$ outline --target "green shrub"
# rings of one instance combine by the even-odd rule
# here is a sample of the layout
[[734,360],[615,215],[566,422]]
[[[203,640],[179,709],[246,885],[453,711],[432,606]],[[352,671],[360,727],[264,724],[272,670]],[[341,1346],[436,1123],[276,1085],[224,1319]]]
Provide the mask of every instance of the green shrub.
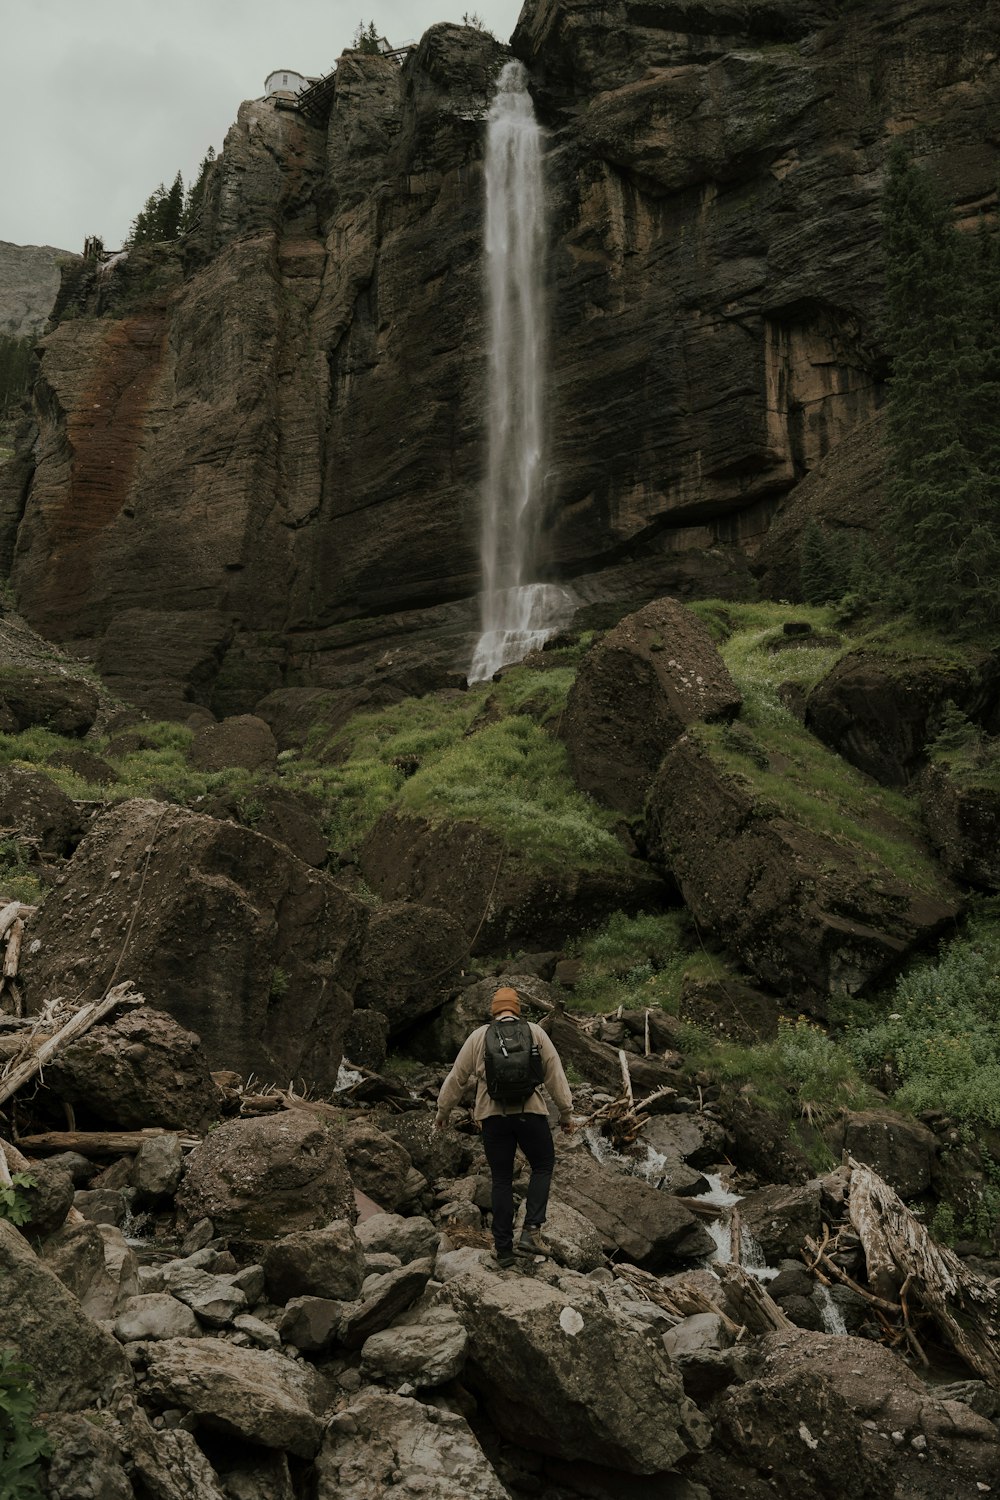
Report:
[[9,1349],[0,1349],[0,1495],[3,1500],[42,1500],[40,1461],[53,1451],[48,1436],[32,1421],[37,1401],[29,1381],[29,1372]]
[[37,1186],[37,1179],[28,1173],[18,1172],[11,1174],[11,1186],[0,1186],[0,1217],[17,1227],[29,1223],[31,1216],[30,1202],[23,1191]]
[[971,924],[967,934],[951,943],[937,960],[900,978],[893,993],[889,1013],[871,1025],[853,1029],[846,1042],[858,1065],[892,1094],[896,1104],[915,1111],[937,1108],[968,1124],[1000,1127],[1000,928],[982,919]]
[[874,1093],[859,1071],[852,1053],[815,1023],[802,1018],[781,1019],[775,1039],[752,1046],[714,1039],[692,1028],[687,1040],[686,1059],[692,1067],[702,1066],[721,1080],[744,1088],[759,1106],[788,1121],[800,1118],[819,1121],[844,1109],[860,1109],[873,1101]]

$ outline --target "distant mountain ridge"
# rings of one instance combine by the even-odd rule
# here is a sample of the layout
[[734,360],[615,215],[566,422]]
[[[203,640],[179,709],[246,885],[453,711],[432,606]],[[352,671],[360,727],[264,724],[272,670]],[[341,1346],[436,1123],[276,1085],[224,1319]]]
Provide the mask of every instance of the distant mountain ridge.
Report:
[[20,245],[0,240],[0,333],[17,337],[41,334],[48,319],[60,284],[59,260],[74,258],[71,252],[51,246]]

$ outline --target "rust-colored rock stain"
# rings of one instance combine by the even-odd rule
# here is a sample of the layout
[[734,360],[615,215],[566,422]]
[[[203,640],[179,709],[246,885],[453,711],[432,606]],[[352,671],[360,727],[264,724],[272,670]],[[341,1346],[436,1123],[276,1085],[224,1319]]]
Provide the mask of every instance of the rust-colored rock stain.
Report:
[[120,514],[130,497],[142,443],[151,390],[159,373],[166,331],[165,313],[161,310],[120,320],[110,327],[92,377],[66,424],[71,455],[69,488],[53,519],[53,602],[58,613],[70,612],[88,595],[101,532]]

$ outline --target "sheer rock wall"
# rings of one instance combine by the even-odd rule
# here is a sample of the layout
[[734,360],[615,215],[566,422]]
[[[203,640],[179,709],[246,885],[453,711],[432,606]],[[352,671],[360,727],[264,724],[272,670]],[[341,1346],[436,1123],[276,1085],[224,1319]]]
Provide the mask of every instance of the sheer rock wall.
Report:
[[[507,51],[474,28],[434,26],[405,63],[349,53],[341,60],[330,123],[320,126],[268,99],[243,104],[211,177],[201,226],[157,261],[137,254],[103,278],[73,268],[75,308],[42,342],[29,484],[22,464],[0,501],[0,556],[13,547],[13,581],[22,609],[36,628],[92,656],[109,683],[157,711],[243,712],[274,690],[378,683],[383,696],[451,680],[465,669],[476,623],[478,507],[484,457],[485,343],[481,265],[483,135],[492,80]],[[636,606],[659,592],[744,594],[771,517],[800,479],[877,410],[885,364],[880,342],[879,194],[890,142],[906,134],[968,221],[995,202],[999,16],[966,0],[887,0],[861,9],[821,3],[528,0],[514,35],[550,135],[552,369],[544,566],[573,583],[583,604]]]

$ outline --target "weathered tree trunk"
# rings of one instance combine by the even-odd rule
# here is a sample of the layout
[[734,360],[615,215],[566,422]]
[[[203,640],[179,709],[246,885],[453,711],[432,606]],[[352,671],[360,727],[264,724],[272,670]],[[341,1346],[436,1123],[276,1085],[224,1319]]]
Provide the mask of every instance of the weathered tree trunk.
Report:
[[869,1284],[877,1297],[896,1301],[915,1352],[921,1352],[911,1328],[909,1306],[917,1303],[933,1321],[942,1337],[978,1376],[994,1385],[1000,1385],[1000,1298],[994,1285],[965,1266],[949,1248],[939,1246],[886,1182],[873,1169],[852,1159],[848,1213],[864,1249]]

